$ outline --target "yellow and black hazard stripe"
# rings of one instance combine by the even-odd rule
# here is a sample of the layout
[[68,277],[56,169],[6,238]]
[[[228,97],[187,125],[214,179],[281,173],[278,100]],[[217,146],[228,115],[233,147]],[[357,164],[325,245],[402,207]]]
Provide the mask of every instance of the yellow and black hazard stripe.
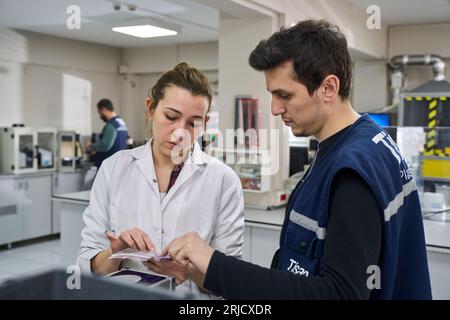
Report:
[[437,141],[437,133],[436,129],[437,121],[436,117],[437,115],[437,99],[428,100],[430,101],[428,105],[428,127],[429,129],[427,133],[426,140],[425,150],[424,154],[427,155],[431,155],[435,154]]
[[[435,149],[434,151],[435,155],[443,157],[448,156],[450,156],[450,148],[448,147],[443,148],[445,149]],[[442,97],[436,98],[436,102],[439,98],[440,101],[446,101],[447,99],[447,97],[446,97],[440,96]],[[437,110],[436,111],[437,113]]]
[[420,96],[415,97],[405,97],[404,99],[407,101],[428,101],[428,131],[426,135],[426,141],[424,151],[424,155],[435,156],[439,156],[443,157],[446,156],[450,156],[450,148],[446,147],[444,150],[437,148],[437,132],[436,128],[438,125],[437,115],[438,115],[437,109],[438,105],[438,101],[445,101],[449,98],[442,96],[438,97]]

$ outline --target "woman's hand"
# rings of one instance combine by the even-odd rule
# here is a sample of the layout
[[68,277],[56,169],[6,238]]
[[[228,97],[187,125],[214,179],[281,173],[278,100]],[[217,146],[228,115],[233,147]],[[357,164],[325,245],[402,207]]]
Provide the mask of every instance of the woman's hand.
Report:
[[137,228],[122,231],[117,237],[112,231],[107,231],[106,235],[110,243],[110,247],[102,251],[91,259],[91,270],[96,273],[101,274],[108,274],[119,269],[121,261],[116,259],[108,259],[113,254],[127,248],[133,248],[141,251],[150,250],[154,252],[155,248],[149,236],[141,230]]
[[111,249],[113,254],[124,249],[129,248],[137,249],[141,251],[145,251],[147,250],[154,251],[155,247],[149,236],[139,228],[132,228],[134,229],[123,230],[117,237],[113,232],[109,231],[106,232],[106,235],[110,243]]
[[175,239],[162,251],[161,255],[165,255],[169,254],[173,259],[182,265],[187,266],[191,263],[204,275],[205,275],[214,250],[195,232],[191,232]]

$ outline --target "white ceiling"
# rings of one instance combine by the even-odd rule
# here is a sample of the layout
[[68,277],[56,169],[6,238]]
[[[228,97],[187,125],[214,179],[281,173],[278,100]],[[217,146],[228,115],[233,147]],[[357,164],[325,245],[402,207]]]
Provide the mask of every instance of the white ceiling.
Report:
[[[0,26],[25,30],[67,38],[87,41],[121,47],[134,47],[155,45],[217,41],[219,24],[219,11],[192,0],[128,0],[124,1],[106,0],[0,0]],[[177,36],[141,39],[114,32],[110,29],[115,26],[134,25],[142,23],[148,19],[150,23],[156,19],[160,22],[174,24],[182,30]],[[78,5],[81,12],[81,30],[71,30],[66,27],[66,21],[70,15],[66,12],[69,5]],[[122,3],[120,11],[114,10],[113,3]],[[134,11],[129,11],[127,4],[133,4],[138,8]]]
[[383,25],[389,26],[417,24],[425,24],[446,22],[450,22],[450,0],[347,0],[361,9],[366,10],[371,5],[378,5],[380,8],[381,21]]
[[[67,38],[87,41],[120,47],[134,47],[169,44],[217,41],[219,25],[219,10],[206,4],[217,3],[210,0],[0,0],[0,26],[25,30]],[[450,0],[347,0],[355,6],[365,11],[369,5],[378,5],[381,10],[381,19],[384,26],[399,25],[450,22]],[[178,36],[142,39],[112,32],[112,27],[117,26],[141,24],[143,19],[156,20],[177,25],[182,30]],[[81,8],[81,30],[69,30],[66,26],[66,21],[69,15],[66,11],[68,6],[75,4]],[[121,3],[121,9],[117,12],[113,7],[113,3]],[[137,7],[137,11],[131,11],[127,8],[130,3]]]

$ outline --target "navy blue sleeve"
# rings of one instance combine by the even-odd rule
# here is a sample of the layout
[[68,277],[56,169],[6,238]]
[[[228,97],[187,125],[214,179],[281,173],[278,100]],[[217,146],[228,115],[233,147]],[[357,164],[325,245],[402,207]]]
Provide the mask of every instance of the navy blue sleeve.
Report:
[[339,172],[334,179],[330,195],[330,205],[329,218],[323,256],[320,263],[320,275],[307,277],[292,274],[288,272],[265,268],[225,255],[218,251],[214,252],[206,274],[204,284],[204,288],[229,299],[370,299],[370,291],[366,284],[369,276],[366,272],[369,265],[378,264],[381,250],[382,228],[382,215],[376,199],[371,190],[362,178],[352,170],[345,169]]

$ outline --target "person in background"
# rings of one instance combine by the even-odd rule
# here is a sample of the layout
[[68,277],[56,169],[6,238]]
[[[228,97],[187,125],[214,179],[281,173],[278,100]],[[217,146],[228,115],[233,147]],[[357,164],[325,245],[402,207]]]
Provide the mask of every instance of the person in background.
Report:
[[106,123],[102,131],[101,140],[97,142],[88,145],[88,149],[92,150],[91,152],[95,157],[95,167],[99,168],[104,160],[120,150],[128,149],[127,139],[128,141],[128,130],[124,120],[120,118],[114,110],[112,102],[108,99],[101,99],[97,104],[97,110],[100,118]]
[[254,69],[265,72],[267,90],[272,94],[271,111],[274,116],[280,116],[286,126],[290,127],[295,136],[314,136],[319,142],[315,160],[290,197],[281,233],[279,254],[275,256],[272,269],[265,268],[228,256],[216,249],[212,248],[193,232],[174,240],[161,254],[168,253],[181,263],[191,263],[204,274],[197,280],[199,285],[228,299],[431,299],[431,291],[421,210],[416,184],[400,151],[391,137],[365,114],[361,116],[353,109],[349,99],[352,79],[352,63],[345,37],[337,26],[323,20],[307,20],[280,31],[260,42],[250,55],[249,62]]

